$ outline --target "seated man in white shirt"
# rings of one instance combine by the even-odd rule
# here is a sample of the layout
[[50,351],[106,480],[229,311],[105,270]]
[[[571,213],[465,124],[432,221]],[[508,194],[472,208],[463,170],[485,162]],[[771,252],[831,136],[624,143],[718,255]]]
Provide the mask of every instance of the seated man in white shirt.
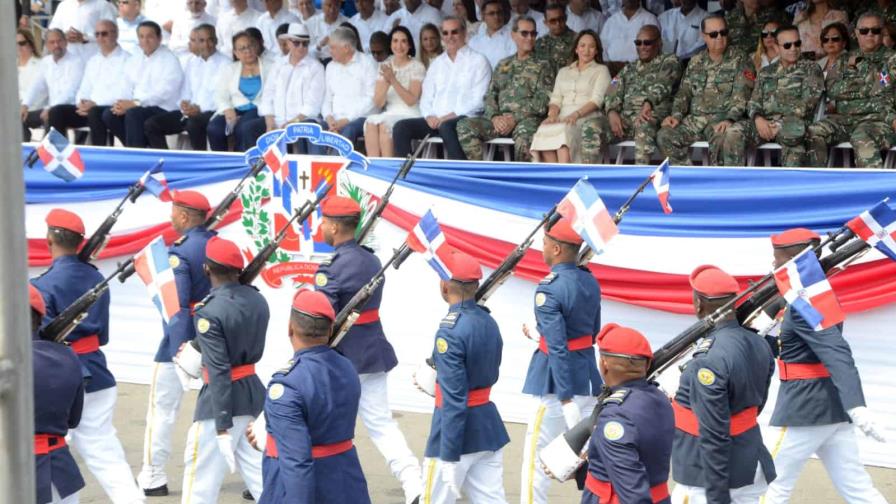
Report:
[[161,27],[153,21],[144,21],[138,28],[138,37],[142,53],[131,57],[126,69],[129,92],[114,102],[112,106],[103,113],[103,122],[125,146],[145,148],[148,144],[143,124],[153,116],[177,109],[177,104],[183,80],[183,72],[177,57],[167,48],[161,45]]
[[321,0],[321,13],[313,17],[305,23],[311,37],[311,41],[314,50],[313,55],[324,62],[329,60],[332,56],[329,49],[329,35],[344,22],[348,22],[348,18],[342,15],[340,11],[342,0]]
[[605,62],[632,62],[638,59],[638,55],[634,42],[640,29],[646,25],[654,25],[659,26],[659,22],[654,14],[642,8],[640,0],[623,0],[622,9],[607,20],[600,35],[604,51],[603,57]]
[[681,6],[666,11],[659,15],[658,19],[662,28],[663,48],[666,53],[674,54],[681,59],[689,58],[705,47],[700,26],[703,19],[708,15],[706,11],[699,7],[696,0],[681,0]]
[[119,16],[116,20],[118,35],[118,43],[122,49],[131,54],[137,54],[140,50],[138,45],[137,28],[140,23],[147,19],[141,12],[141,0],[118,0],[118,12]]
[[318,14],[317,9],[313,0],[290,0],[290,11],[299,18],[300,23],[307,23],[310,19]]
[[229,0],[231,8],[221,13],[218,17],[216,27],[216,35],[218,39],[218,50],[223,54],[229,58],[233,58],[232,36],[250,27],[256,26],[257,21],[261,14],[261,12],[254,9],[250,6],[248,0]]
[[84,62],[97,51],[96,41],[92,32],[98,19],[116,19],[116,10],[114,5],[106,0],[64,0],[58,5],[48,28],[58,28],[65,33],[68,44],[67,51],[81,57]]
[[192,30],[196,27],[202,24],[208,24],[214,26],[216,23],[216,18],[206,12],[206,0],[185,0],[186,7],[186,11],[173,21],[171,35],[168,42],[168,48],[172,51],[180,58],[186,58],[190,52],[189,47]]
[[216,50],[217,42],[215,28],[209,24],[201,24],[192,30],[190,37],[191,53],[184,62],[184,79],[181,89],[179,110],[174,110],[153,116],[144,123],[145,132],[150,148],[167,149],[166,135],[176,134],[187,131],[192,150],[207,150],[207,129],[208,123],[216,108],[215,93],[218,81],[222,71],[231,63],[231,59]]
[[596,33],[600,34],[606,18],[603,12],[591,8],[589,0],[570,0],[566,10],[567,18],[567,26],[575,32],[580,32],[590,28]]
[[284,0],[265,0],[266,12],[260,15],[256,23],[257,28],[262,32],[265,50],[271,50],[277,47],[276,29],[282,24],[287,23],[297,22],[298,18],[288,10],[284,4]]
[[396,157],[404,157],[411,152],[411,141],[424,138],[428,134],[442,137],[446,158],[451,159],[466,159],[458,139],[456,128],[457,122],[467,116],[480,114],[484,106],[484,96],[491,78],[491,66],[486,58],[466,45],[466,26],[464,21],[454,16],[448,16],[441,23],[442,40],[445,51],[431,62],[424,81],[420,104],[422,117],[398,121],[393,128],[393,136]]
[[493,70],[499,61],[516,53],[516,47],[511,37],[511,27],[506,21],[503,0],[485,0],[481,6],[484,28],[480,28],[479,32],[469,39],[469,47],[487,58]]
[[358,13],[351,17],[350,22],[358,30],[361,43],[365,51],[369,52],[371,35],[378,31],[385,32],[389,32],[392,27],[389,23],[389,17],[380,10],[375,8],[375,0],[356,0],[355,2],[358,9]]
[[420,43],[420,30],[426,24],[433,24],[437,26],[440,24],[442,17],[439,10],[420,0],[404,0],[404,7],[394,12],[390,17],[389,23],[390,29],[399,24],[406,27],[413,34],[415,47],[422,47]]

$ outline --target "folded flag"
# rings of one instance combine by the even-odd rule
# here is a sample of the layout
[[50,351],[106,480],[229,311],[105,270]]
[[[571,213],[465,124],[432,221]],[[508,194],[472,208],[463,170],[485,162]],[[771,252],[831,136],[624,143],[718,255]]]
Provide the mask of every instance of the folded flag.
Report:
[[166,325],[180,309],[178,294],[173,269],[169,263],[168,250],[161,236],[155,239],[146,247],[136,255],[134,261],[135,271],[144,283],[153,302],[161,314]]
[[70,182],[82,177],[85,169],[83,161],[75,145],[70,143],[67,137],[51,127],[48,133],[37,147],[38,156],[43,163],[46,171],[65,181]]
[[140,179],[141,185],[148,191],[162,201],[167,202],[171,201],[171,193],[166,179],[162,169],[164,163],[164,159],[159,159],[155,166],[146,172]]
[[663,210],[667,214],[672,213],[672,207],[668,204],[669,194],[669,183],[670,179],[669,170],[669,161],[667,157],[656,169],[651,176],[652,184],[656,191],[658,198]]
[[806,322],[816,330],[823,330],[844,321],[845,316],[837,298],[812,248],[807,249],[773,272],[779,293],[786,299],[787,303],[801,315]]
[[451,275],[446,264],[445,259],[450,252],[450,248],[447,244],[445,236],[430,209],[422,217],[409,234],[406,241],[409,247],[416,252],[422,253],[429,264],[437,273],[442,280],[449,280]]
[[618,234],[618,229],[596,189],[587,177],[582,177],[558,205],[557,209],[560,214],[571,221],[573,229],[584,239],[595,254],[599,254],[603,252],[608,242]]
[[876,248],[892,260],[896,260],[896,213],[887,204],[885,200],[848,222],[846,226],[871,246]]

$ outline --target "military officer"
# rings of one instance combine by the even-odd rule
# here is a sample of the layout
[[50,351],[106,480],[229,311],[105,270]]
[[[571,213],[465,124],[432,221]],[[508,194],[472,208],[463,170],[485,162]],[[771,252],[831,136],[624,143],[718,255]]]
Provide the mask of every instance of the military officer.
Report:
[[238,278],[244,264],[243,257],[236,243],[213,236],[206,243],[204,269],[210,280],[211,291],[196,307],[194,314],[196,337],[202,357],[204,386],[199,391],[193,423],[188,433],[184,459],[185,463],[182,502],[186,504],[216,503],[222,482],[228,472],[233,473],[237,467],[251,494],[259,497],[262,493],[261,454],[252,448],[245,436],[247,425],[262,411],[264,400],[264,387],[255,373],[255,364],[262,358],[270,310],[265,299],[254,287],[240,284]]
[[[106,292],[65,339],[79,358],[86,381],[84,404],[80,425],[71,431],[70,444],[81,454],[87,466],[97,479],[112,502],[119,503],[143,502],[143,496],[137,486],[112,422],[117,395],[116,382],[106,363],[106,358],[100,348],[109,342],[109,315],[110,295]],[[31,282],[40,291],[46,303],[45,323],[47,323],[94,286],[103,281],[103,277],[95,267],[78,259],[77,254],[84,240],[85,225],[79,216],[67,210],[53,209],[47,215],[47,243],[53,260],[51,268]]]
[[734,48],[746,54],[752,54],[756,49],[764,25],[771,21],[785,22],[788,15],[777,6],[778,2],[763,2],[771,5],[760,5],[761,0],[739,0],[735,8],[726,13],[725,17],[730,33],[730,39]]
[[[371,297],[355,323],[336,348],[351,361],[360,376],[361,394],[359,413],[373,442],[386,460],[393,475],[401,482],[407,503],[413,502],[422,492],[421,472],[419,462],[411,451],[388,407],[387,386],[387,373],[398,364],[395,352],[385,336],[379,317],[379,308],[382,297],[382,285]],[[372,252],[355,241],[355,233],[360,220],[360,205],[350,198],[333,196],[323,201],[321,207],[323,218],[320,224],[324,240],[335,248],[333,256],[321,264],[315,276],[316,290],[324,293],[338,313],[351,299],[376,273],[381,267],[380,261]]]
[[533,56],[536,36],[536,23],[530,16],[521,15],[512,22],[512,38],[517,48],[517,54],[501,60],[492,74],[490,84],[484,99],[485,105],[483,116],[468,117],[459,121],[457,127],[458,138],[467,159],[483,160],[483,142],[499,137],[512,136],[515,146],[515,161],[527,161],[531,159],[529,148],[532,138],[546,111],[554,79],[554,75],[549,64]]
[[175,191],[172,197],[171,223],[175,231],[182,235],[169,250],[169,262],[173,269],[177,287],[180,309],[163,329],[163,337],[156,354],[151,384],[144,442],[143,465],[137,480],[147,496],[166,496],[168,492],[165,468],[171,449],[171,434],[184,390],[175,370],[172,359],[181,345],[194,339],[193,310],[196,304],[208,294],[210,287],[209,279],[204,272],[206,242],[215,234],[202,227],[211,208],[207,198],[197,191]]
[[[883,432],[877,425],[866,406],[860,377],[849,346],[843,337],[841,325],[816,331],[789,305],[785,311],[778,342],[779,348],[778,372],[781,383],[770,423],[771,427],[767,440],[768,445],[773,447],[775,466],[779,476],[770,486],[765,498],[766,504],[788,503],[794,485],[807,459],[814,453],[821,459],[836,489],[845,500],[852,502],[885,503],[886,499],[874,487],[871,479],[860,460],[854,426],[873,439],[884,441]],[[780,267],[809,247],[819,244],[820,236],[809,229],[795,228],[771,237],[775,266]]]
[[496,406],[489,399],[491,387],[497,382],[503,344],[497,324],[486,309],[476,304],[475,295],[483,272],[475,258],[454,249],[447,256],[446,265],[451,276],[450,280],[440,280],[441,297],[449,304],[449,312],[441,321],[435,340],[432,356],[437,372],[435,404],[430,433],[425,452],[425,485],[422,504],[453,503],[463,493],[473,502],[506,502],[503,484],[503,448],[510,440]]
[[673,164],[684,165],[690,164],[689,145],[698,140],[709,140],[709,164],[717,165],[721,159],[722,138],[725,130],[744,116],[755,78],[753,64],[745,54],[729,46],[729,32],[724,18],[719,15],[709,15],[700,23],[707,49],[693,57],[689,63],[673,103],[671,115],[665,118],[657,135],[657,142],[662,155],[669,158]]
[[551,67],[551,73],[555,76],[561,67],[572,63],[574,56],[574,45],[576,37],[576,32],[567,26],[567,17],[565,7],[558,3],[549,3],[545,9],[544,23],[548,29],[548,33],[537,39],[534,51],[535,58],[548,63]]
[[41,340],[38,333],[42,318],[46,315],[46,305],[40,293],[33,285],[29,284],[29,300],[31,309],[32,359],[34,394],[34,438],[36,495],[38,504],[53,503],[78,503],[78,492],[85,484],[74,458],[66,444],[65,437],[69,430],[77,427],[81,418],[84,399],[84,383],[79,358],[71,348],[53,341]]
[[[521,483],[521,503],[546,503],[550,480],[537,460],[539,451],[556,437],[591,413],[602,384],[596,365],[593,343],[600,326],[600,287],[589,270],[577,267],[576,259],[583,240],[573,229],[568,219],[562,218],[546,232],[543,239],[543,258],[552,271],[536,287],[535,308],[539,346],[532,356],[522,392],[534,396],[539,404],[529,419],[524,448]],[[523,326],[524,335],[529,336],[529,328]]]
[[294,297],[289,324],[289,339],[295,353],[287,365],[272,375],[264,405],[267,439],[254,439],[265,452],[263,465],[264,489],[258,504],[370,504],[367,486],[353,441],[362,388],[354,366],[349,360],[327,346],[336,314],[327,297],[319,292],[302,290]]
[[[768,344],[754,333],[741,327],[733,314],[720,320],[699,344],[690,361],[685,364],[673,404],[676,428],[672,456],[673,479],[676,483],[672,496],[673,503],[757,503],[775,474],[774,464],[763,444],[757,416],[765,404],[774,367],[773,357]],[[698,318],[706,317],[731,300],[740,289],[734,278],[715,266],[704,265],[696,268],[690,275],[695,311]]]
[[600,354],[599,367],[610,393],[602,402],[595,430],[589,441],[588,456],[588,469],[581,504],[645,502],[669,503],[668,477],[674,430],[673,411],[665,394],[654,384],[646,382],[646,374],[653,354],[647,339],[637,330],[609,323],[601,331],[597,339]]

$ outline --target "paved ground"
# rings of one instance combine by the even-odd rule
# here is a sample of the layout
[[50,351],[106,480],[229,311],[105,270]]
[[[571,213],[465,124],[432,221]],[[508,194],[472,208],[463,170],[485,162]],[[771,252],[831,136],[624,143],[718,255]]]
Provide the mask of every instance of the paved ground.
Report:
[[[134,473],[139,472],[148,386],[120,384],[115,423]],[[382,458],[368,438],[363,426],[359,423],[355,441],[358,448],[374,504],[403,504],[403,499],[399,485],[389,472]],[[800,479],[792,502],[811,503],[830,503],[843,502],[836,494],[820,463],[812,459]],[[525,426],[520,424],[508,424],[512,442],[505,450],[505,467],[504,480],[508,502],[519,502],[519,466]],[[396,417],[414,452],[421,458],[430,423],[430,415],[403,413],[395,413]],[[178,455],[169,462],[169,487],[172,491],[170,497],[149,499],[150,504],[171,504],[179,502],[183,465],[182,456]],[[181,417],[175,429],[173,453],[181,454],[191,418],[196,393],[185,397]],[[870,472],[878,488],[890,502],[896,502],[896,470],[870,468]],[[237,475],[226,480],[219,502],[225,504],[237,504],[246,503],[239,497],[244,486]],[[551,503],[574,503],[579,501],[580,495],[572,483],[553,485]],[[108,502],[105,494],[90,474],[84,474],[88,486],[81,492],[81,502],[89,504]]]

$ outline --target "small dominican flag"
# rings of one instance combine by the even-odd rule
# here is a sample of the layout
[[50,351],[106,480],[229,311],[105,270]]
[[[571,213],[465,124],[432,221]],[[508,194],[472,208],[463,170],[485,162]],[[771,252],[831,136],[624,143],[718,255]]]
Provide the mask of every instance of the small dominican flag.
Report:
[[159,159],[155,166],[146,172],[140,179],[141,185],[160,200],[164,202],[168,202],[172,199],[168,184],[162,169],[164,163],[164,159]]
[[774,271],[774,276],[779,291],[790,306],[794,309],[816,330],[822,330],[833,326],[843,321],[845,316],[837,298],[831,287],[813,250],[808,248],[786,264]]
[[668,204],[669,194],[669,183],[670,179],[669,170],[669,161],[667,157],[656,169],[651,176],[652,184],[656,191],[658,198],[665,214],[672,213],[672,207]]
[[884,69],[879,72],[879,81],[882,87],[885,87],[889,85],[890,81],[890,77],[887,69]]
[[847,223],[848,228],[870,245],[876,248],[892,260],[896,260],[896,213],[887,204],[885,200],[878,204]]
[[168,250],[161,236],[155,239],[145,248],[135,256],[134,263],[136,272],[144,283],[153,302],[161,314],[166,325],[180,309],[178,294],[173,269],[169,263]]
[[422,253],[425,259],[436,272],[442,280],[450,280],[451,275],[444,259],[451,250],[447,244],[445,236],[430,209],[422,217],[409,234],[406,241],[408,245],[413,251]]
[[85,169],[83,161],[75,145],[70,143],[66,137],[51,127],[48,133],[37,147],[37,153],[44,165],[46,171],[68,182],[73,181],[82,177]]
[[558,205],[557,209],[560,214],[570,220],[573,228],[587,243],[595,254],[599,254],[603,252],[608,242],[618,234],[618,229],[596,189],[587,177],[582,177]]

